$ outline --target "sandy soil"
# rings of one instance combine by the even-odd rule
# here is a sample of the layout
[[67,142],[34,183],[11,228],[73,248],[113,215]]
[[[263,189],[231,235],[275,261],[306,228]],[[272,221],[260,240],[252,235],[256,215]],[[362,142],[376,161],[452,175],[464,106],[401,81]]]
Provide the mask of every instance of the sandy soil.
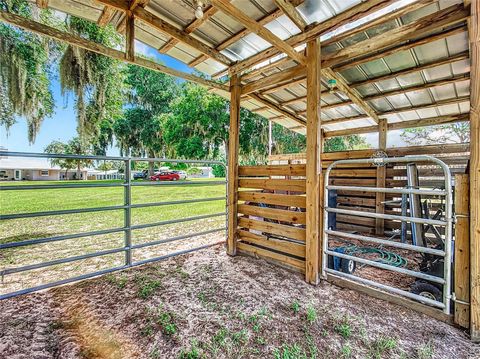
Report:
[[323,282],[317,287],[306,284],[300,275],[250,257],[228,257],[220,246],[87,281],[42,292],[0,301],[0,358],[109,358],[316,358],[480,358],[480,347],[471,343],[462,331],[419,313]]

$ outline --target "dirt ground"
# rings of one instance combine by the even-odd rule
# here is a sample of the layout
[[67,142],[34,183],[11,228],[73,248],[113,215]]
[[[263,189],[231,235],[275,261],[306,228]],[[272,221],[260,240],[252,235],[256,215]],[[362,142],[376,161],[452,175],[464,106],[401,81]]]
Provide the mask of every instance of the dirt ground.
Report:
[[283,358],[480,358],[480,347],[471,343],[465,333],[449,325],[413,311],[323,282],[317,287],[305,284],[302,276],[257,259],[242,256],[228,257],[221,245],[157,263],[38,293],[0,301],[0,358],[20,359],[75,358]]

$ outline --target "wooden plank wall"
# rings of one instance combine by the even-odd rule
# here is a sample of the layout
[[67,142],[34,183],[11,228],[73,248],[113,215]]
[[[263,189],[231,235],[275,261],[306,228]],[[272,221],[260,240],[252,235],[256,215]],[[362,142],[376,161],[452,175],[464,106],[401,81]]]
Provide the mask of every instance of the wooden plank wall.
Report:
[[305,214],[306,200],[305,194],[306,188],[306,164],[286,165],[246,166],[239,166],[238,193],[238,235],[237,250],[241,253],[253,254],[277,262],[301,272],[305,271],[306,212]]
[[[402,156],[416,154],[427,154],[441,159],[449,165],[452,175],[458,173],[465,173],[469,156],[468,149],[468,144],[462,145],[448,145],[410,147],[386,149],[388,157]],[[332,171],[329,184],[368,187],[375,187],[377,183],[377,168],[372,165],[360,165],[345,165]],[[376,212],[376,194],[368,192],[348,191],[337,191],[337,208]],[[336,214],[337,230],[357,231],[370,234],[376,233],[376,222],[375,218],[353,217],[348,215]],[[362,150],[358,151],[350,151],[326,153],[322,154],[322,166],[324,170],[334,161],[342,159],[370,158],[376,150]],[[419,166],[420,184],[429,187],[438,187],[443,186],[442,172],[437,166],[433,167],[426,164]],[[406,170],[404,165],[389,165],[386,170],[386,187],[402,187],[406,185]],[[302,154],[294,154],[292,155],[274,155],[269,158],[269,163],[300,163],[305,162],[305,157],[302,158]],[[386,232],[400,228],[400,222],[385,220],[383,225]],[[385,205],[385,214],[399,214],[400,206]],[[386,194],[385,201],[394,199],[393,195]],[[434,202],[431,208],[432,214],[436,209]]]

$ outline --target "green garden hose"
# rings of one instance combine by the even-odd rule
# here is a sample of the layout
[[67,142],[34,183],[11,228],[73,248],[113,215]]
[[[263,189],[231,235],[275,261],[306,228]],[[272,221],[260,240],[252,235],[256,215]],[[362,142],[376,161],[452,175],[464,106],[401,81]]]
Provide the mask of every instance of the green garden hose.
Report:
[[397,267],[405,267],[407,264],[407,260],[401,256],[393,252],[389,251],[379,248],[365,247],[361,247],[354,245],[348,245],[350,246],[337,247],[344,251],[344,253],[350,255],[375,254],[379,257],[373,260],[380,263],[386,264]]

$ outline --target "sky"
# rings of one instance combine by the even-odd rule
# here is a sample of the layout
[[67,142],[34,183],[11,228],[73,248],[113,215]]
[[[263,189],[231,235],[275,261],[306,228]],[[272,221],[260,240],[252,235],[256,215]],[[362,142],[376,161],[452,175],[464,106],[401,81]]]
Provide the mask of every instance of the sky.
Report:
[[[8,134],[4,127],[0,127],[0,146],[6,148],[10,151],[23,152],[43,152],[46,146],[55,140],[65,142],[71,139],[77,135],[77,123],[75,110],[74,108],[75,100],[72,94],[67,97],[62,95],[58,79],[53,79],[51,89],[54,97],[55,105],[55,112],[53,116],[45,119],[41,126],[35,142],[31,145],[28,141],[26,119],[18,117],[16,122],[10,129]],[[167,55],[161,54],[154,49],[142,43],[136,41],[136,52],[153,58],[169,67],[185,72],[191,73],[193,70],[183,63]],[[114,156],[119,155],[119,149],[113,147],[108,150],[107,154]]]
[[[51,88],[56,106],[54,115],[50,118],[46,118],[42,124],[34,144],[28,143],[26,119],[22,118],[17,118],[17,122],[11,127],[8,134],[4,127],[0,127],[0,146],[6,148],[10,151],[23,152],[33,152],[42,153],[47,145],[56,140],[65,142],[71,139],[77,135],[76,129],[77,125],[76,114],[74,108],[74,98],[71,93],[68,97],[62,96],[60,86],[58,79],[53,79]],[[147,45],[136,41],[136,51],[141,54],[152,57],[170,67],[185,72],[191,73],[193,70],[183,63],[167,55],[162,54]],[[388,147],[397,147],[405,145],[400,137],[400,131],[389,131]],[[368,143],[374,148],[378,145],[378,133],[365,134],[364,136]],[[106,151],[108,155],[119,156],[119,151],[115,146]]]

